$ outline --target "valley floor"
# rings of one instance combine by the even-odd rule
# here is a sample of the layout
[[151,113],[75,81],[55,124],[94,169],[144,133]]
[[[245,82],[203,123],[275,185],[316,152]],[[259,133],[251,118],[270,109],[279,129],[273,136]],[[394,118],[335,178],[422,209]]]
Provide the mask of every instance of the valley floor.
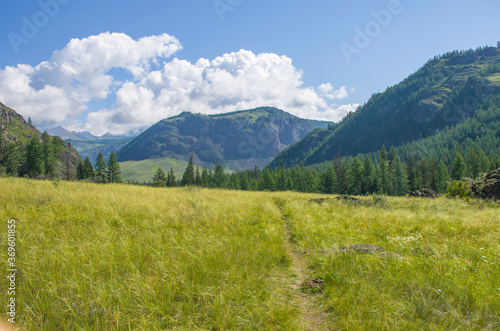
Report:
[[[15,284],[16,324],[26,330],[433,330],[500,330],[500,204],[474,200],[361,197],[365,203],[357,204],[334,199],[310,201],[328,196],[285,192],[277,193],[232,191],[191,188],[156,188],[122,185],[101,185],[84,183],[39,181],[5,178],[0,180],[0,246],[5,260],[0,291],[7,294],[10,284],[7,280],[8,228],[9,220],[15,220],[17,277]],[[5,311],[10,296],[2,295],[0,302]]]

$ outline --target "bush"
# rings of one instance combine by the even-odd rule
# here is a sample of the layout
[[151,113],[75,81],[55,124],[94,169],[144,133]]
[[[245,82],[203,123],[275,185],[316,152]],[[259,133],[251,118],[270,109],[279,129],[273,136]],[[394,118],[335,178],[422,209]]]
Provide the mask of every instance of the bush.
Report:
[[456,196],[463,198],[468,197],[470,194],[470,183],[464,181],[460,181],[456,180],[450,183],[447,190],[449,196],[454,197],[458,197]]

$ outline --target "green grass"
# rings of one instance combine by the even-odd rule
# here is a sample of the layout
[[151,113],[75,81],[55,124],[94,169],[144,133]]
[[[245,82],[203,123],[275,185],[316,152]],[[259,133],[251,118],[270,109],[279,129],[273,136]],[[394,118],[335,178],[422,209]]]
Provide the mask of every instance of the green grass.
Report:
[[[36,182],[18,179],[0,179],[3,192],[1,201],[0,218],[2,222],[2,249],[6,252],[7,219],[17,219],[18,247],[18,267],[21,273],[17,299],[20,324],[28,330],[60,330],[64,329],[101,330],[160,330],[279,329],[295,329],[297,309],[283,297],[286,293],[277,290],[272,276],[287,265],[283,263],[284,250],[281,220],[273,202],[259,200],[257,195],[240,193],[236,199],[233,192],[190,189],[155,189],[140,187],[86,184],[61,182],[56,186],[49,182]],[[2,282],[2,293],[6,293],[6,282]],[[2,295],[2,307],[7,297]]]
[[496,73],[496,74],[491,75],[486,78],[489,80],[495,82],[500,82],[500,73]]
[[[308,252],[317,277],[325,280],[324,301],[333,314],[337,325],[343,330],[499,330],[500,324],[500,214],[499,205],[489,204],[478,209],[480,203],[442,198],[433,200],[402,198],[391,198],[388,205],[382,208],[349,205],[338,201],[320,205],[307,205],[306,198],[294,199],[285,197],[285,213],[293,225],[293,235],[296,245],[303,251]],[[373,255],[337,253],[321,253],[322,250],[353,244],[372,244],[382,246],[385,250],[404,256],[400,259]]]
[[[442,198],[431,200],[404,198],[382,198],[382,203],[358,206],[332,200],[322,204],[309,204],[307,200],[321,196],[296,193],[245,192],[188,188],[160,189],[123,185],[104,185],[5,178],[0,180],[0,246],[6,260],[7,244],[7,220],[16,219],[18,270],[17,309],[19,326],[27,330],[303,330],[300,298],[292,287],[291,259],[287,250],[284,219],[290,231],[292,244],[309,267],[311,277],[324,279],[321,294],[306,294],[327,309],[328,320],[342,330],[498,330],[500,326],[500,204]],[[349,244],[375,244],[404,257],[397,258],[351,253],[325,253],[321,251]],[[7,293],[7,282],[1,281],[0,292]],[[2,295],[0,303],[5,308],[8,296]]]
[[120,162],[120,168],[122,172],[122,178],[124,182],[130,181],[147,182],[151,181],[158,167],[161,167],[165,172],[169,172],[172,167],[175,174],[178,179],[181,178],[187,166],[188,162],[180,159],[164,158],[159,158],[157,159],[149,159],[138,161],[132,161]]

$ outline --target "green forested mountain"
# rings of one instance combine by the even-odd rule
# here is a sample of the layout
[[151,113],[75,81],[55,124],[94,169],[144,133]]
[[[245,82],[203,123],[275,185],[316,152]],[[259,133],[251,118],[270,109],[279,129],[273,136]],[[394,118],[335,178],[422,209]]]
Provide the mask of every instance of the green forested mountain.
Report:
[[76,150],[70,144],[59,137],[52,137],[45,132],[42,134],[31,124],[29,119],[27,123],[23,117],[12,109],[0,103],[0,174],[5,173],[12,175],[49,178],[58,177],[62,179],[75,179],[77,165],[81,162],[81,158]]
[[343,155],[354,155],[374,153],[383,145],[388,146],[394,145],[403,159],[413,156],[422,157],[435,156],[448,163],[455,157],[456,151],[465,150],[475,142],[488,154],[497,152],[500,145],[500,128],[499,124],[500,104],[500,48],[487,47],[474,50],[447,53],[431,60],[416,72],[398,84],[389,88],[383,93],[373,95],[367,103],[343,119],[340,124],[330,131],[326,130],[313,132],[300,141],[279,153],[269,167],[277,167],[283,164],[287,167],[296,166],[302,163],[307,166],[333,160],[339,152]]
[[154,125],[117,152],[119,161],[140,160],[165,157],[183,159],[188,159],[193,153],[196,163],[210,166],[220,162],[225,168],[241,169],[252,168],[256,165],[262,168],[279,152],[297,141],[316,128],[327,126],[324,122],[312,122],[297,117],[276,108],[264,107],[250,110],[217,115],[203,115],[184,112],[177,116],[163,120]]

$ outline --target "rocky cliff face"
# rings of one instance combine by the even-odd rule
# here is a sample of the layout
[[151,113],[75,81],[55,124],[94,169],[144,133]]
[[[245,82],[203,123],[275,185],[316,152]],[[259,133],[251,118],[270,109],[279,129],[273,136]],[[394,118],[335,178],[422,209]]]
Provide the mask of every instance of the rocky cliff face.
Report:
[[[0,125],[3,129],[4,127],[3,138],[7,144],[15,141],[19,141],[24,144],[28,142],[33,137],[40,139],[41,134],[33,125],[28,123],[23,117],[12,109],[0,103]],[[81,159],[80,155],[78,153],[70,144],[59,137],[54,137],[61,142],[63,148],[59,156],[59,158],[57,174],[59,178],[70,180],[74,180],[76,176],[76,168]]]

